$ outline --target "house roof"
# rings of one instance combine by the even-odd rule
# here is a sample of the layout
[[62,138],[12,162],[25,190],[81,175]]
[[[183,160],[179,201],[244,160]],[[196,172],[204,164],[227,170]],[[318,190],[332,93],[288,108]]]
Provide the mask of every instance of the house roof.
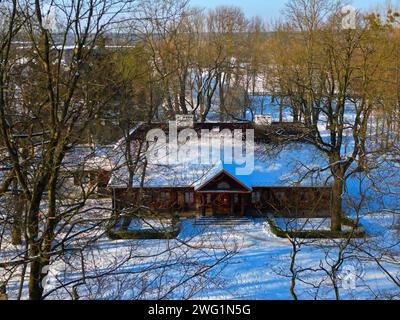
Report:
[[[132,183],[133,188],[138,188],[141,184],[145,158],[147,162],[143,184],[145,188],[192,187],[196,190],[213,179],[222,172],[226,173],[246,188],[250,190],[259,187],[291,187],[295,186],[302,187],[317,187],[330,186],[330,179],[327,157],[313,145],[296,139],[286,139],[285,143],[277,143],[271,136],[271,132],[277,132],[278,137],[293,137],[293,133],[301,134],[302,129],[298,130],[294,127],[289,126],[285,129],[269,126],[269,129],[255,134],[256,142],[254,153],[254,169],[249,175],[238,174],[238,169],[245,166],[234,163],[227,163],[224,157],[222,145],[219,150],[219,157],[210,163],[203,163],[199,159],[199,152],[194,151],[202,149],[202,142],[189,140],[178,146],[189,151],[184,155],[178,157],[180,162],[171,164],[162,164],[150,161],[143,154],[142,161],[134,175]],[[110,180],[109,187],[114,188],[128,188],[128,167],[123,163],[119,163]],[[221,131],[224,127],[237,128],[254,128],[254,125],[247,123],[235,123],[220,127]],[[146,129],[157,127],[149,124],[135,129],[134,134],[145,135]],[[213,128],[219,125],[218,123],[207,123],[203,126],[197,125],[197,129],[204,127]],[[256,138],[266,136],[267,139]],[[124,156],[119,158],[123,160]]]
[[[113,166],[114,160],[112,157],[113,148],[109,146],[78,145],[77,145],[68,149],[63,159],[60,170],[64,172],[71,172],[79,170],[92,171],[101,170],[112,171],[114,167]],[[5,151],[0,157],[0,179],[5,176],[7,171],[11,170],[13,167]],[[35,171],[35,161],[42,161],[42,146],[35,146],[35,156],[31,165],[31,170]]]
[[[201,180],[197,182],[193,185],[196,192],[197,191],[203,191],[207,186],[207,185],[211,184],[214,180],[223,175],[227,176],[228,178],[234,182],[235,182],[243,188],[243,191],[248,192],[252,191],[252,187],[247,185],[236,177],[223,169],[221,169],[218,173],[214,173],[206,175],[204,180]],[[216,190],[221,192],[221,189]],[[224,191],[228,191],[230,190],[226,190]]]
[[61,168],[64,171],[87,170],[87,171],[96,170],[104,170],[111,171],[113,168],[113,162],[111,156],[113,148],[109,146],[101,146],[81,145],[77,145],[72,147],[66,154],[63,160]]

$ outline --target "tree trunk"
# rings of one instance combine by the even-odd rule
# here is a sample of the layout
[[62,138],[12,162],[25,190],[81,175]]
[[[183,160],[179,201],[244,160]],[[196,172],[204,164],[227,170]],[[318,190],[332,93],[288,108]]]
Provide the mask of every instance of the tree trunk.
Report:
[[22,221],[23,213],[25,210],[24,202],[24,198],[22,194],[19,194],[18,189],[18,185],[17,180],[13,180],[13,189],[11,198],[12,220],[12,226],[11,237],[12,237],[11,241],[13,245],[22,245]]
[[15,195],[11,198],[13,198],[13,214],[12,235],[12,244],[15,245],[21,245],[22,243],[22,228],[23,214],[25,210],[25,202],[23,197],[19,195]]
[[299,120],[299,115],[300,111],[298,105],[296,105],[293,101],[292,99],[291,105],[292,103],[293,118],[293,122],[298,122]]
[[181,113],[186,114],[188,114],[188,112],[186,104],[186,78],[185,76],[183,81],[180,81],[180,82],[179,101]]
[[41,252],[40,248],[41,240],[39,236],[39,219],[40,203],[43,197],[43,193],[48,181],[47,175],[42,177],[42,178],[34,189],[32,198],[30,202],[27,214],[28,218],[27,221],[29,248],[29,255],[32,260],[30,264],[29,289],[29,300],[38,300],[42,299],[43,289],[41,285],[42,277],[42,269]]
[[332,190],[331,201],[331,230],[334,231],[341,231],[342,209],[342,197],[344,184],[343,183],[343,179],[342,177],[334,176],[334,182]]
[[8,296],[7,293],[6,286],[5,284],[0,284],[0,301],[8,300]]
[[[41,287],[42,275],[42,266],[40,258],[33,259],[30,265],[29,288],[29,299],[32,300],[39,300],[42,298],[43,290],[42,285]],[[37,241],[35,244],[31,244],[30,253],[31,256],[37,256],[39,253],[39,244]]]

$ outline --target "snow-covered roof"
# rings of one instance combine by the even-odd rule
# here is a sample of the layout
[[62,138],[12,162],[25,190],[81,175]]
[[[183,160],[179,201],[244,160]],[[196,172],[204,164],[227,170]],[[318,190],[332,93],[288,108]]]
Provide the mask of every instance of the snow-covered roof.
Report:
[[[125,143],[126,139],[127,138],[123,137],[122,138],[118,140],[116,144],[115,144],[113,149],[115,150],[120,149],[123,144]],[[137,130],[143,126],[143,122],[139,122],[134,128],[129,131],[128,136],[130,136],[134,135]]]
[[78,169],[91,170],[103,170],[110,171],[113,169],[113,165],[112,160],[110,154],[113,148],[109,146],[97,146],[83,145],[79,145],[71,148],[66,154],[63,160],[62,165],[62,169],[65,171],[73,171]]
[[[201,151],[202,145],[200,141],[189,141],[179,146],[187,150],[188,154],[178,156],[179,161],[175,163],[166,163],[152,162],[148,157],[143,184],[145,188],[184,187],[193,187],[195,190],[209,181],[223,171],[232,176],[249,189],[260,187],[291,187],[295,186],[302,187],[329,186],[329,170],[325,170],[328,165],[328,159],[313,144],[295,142],[279,145],[259,142],[255,145],[254,156],[254,170],[249,174],[238,174],[238,168],[243,168],[245,164],[227,163],[224,158],[223,147],[219,151],[220,156],[211,163],[202,163],[199,153],[193,152],[193,147]],[[128,188],[128,166],[119,164],[113,173],[108,186],[114,188]],[[143,173],[143,166],[139,166],[133,178],[132,188],[140,187]]]
[[[61,165],[61,171],[67,172],[71,172],[79,170],[92,171],[103,170],[108,171],[112,171],[116,162],[115,153],[112,146],[76,145],[67,150]],[[3,179],[13,167],[9,160],[5,151],[0,156],[0,179]],[[32,171],[36,170],[35,161],[42,162],[42,146],[40,145],[35,147],[35,156],[30,167]]]
[[232,179],[241,184],[244,188],[248,190],[252,190],[252,186],[247,184],[247,183],[246,179],[240,179],[237,175],[233,174],[232,174],[225,169],[226,165],[224,165],[222,161],[217,165],[200,179],[193,183],[193,186],[196,191],[199,190],[212,181],[218,176],[222,174],[226,174],[227,175]]

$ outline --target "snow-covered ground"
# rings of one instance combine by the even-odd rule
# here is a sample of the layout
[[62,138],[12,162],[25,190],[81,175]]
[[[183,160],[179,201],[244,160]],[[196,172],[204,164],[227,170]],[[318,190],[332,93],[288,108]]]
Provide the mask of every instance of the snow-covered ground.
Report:
[[[293,299],[289,292],[290,280],[289,264],[292,247],[288,240],[276,237],[271,231],[267,222],[262,218],[243,218],[234,223],[219,223],[212,220],[208,223],[194,219],[183,219],[179,239],[169,240],[124,240],[112,241],[103,236],[94,244],[87,247],[83,254],[74,253],[55,259],[52,263],[45,287],[50,294],[48,298],[59,299],[71,299],[72,285],[78,283],[77,292],[82,299],[153,299],[160,298],[175,299],[186,298],[209,299]],[[372,258],[362,251],[366,248],[394,276],[400,277],[400,268],[398,264],[400,252],[398,230],[399,216],[391,214],[368,215],[361,219],[369,235],[368,240],[356,240],[347,248],[345,262],[339,271],[339,278],[349,268],[355,272],[355,287],[349,288],[338,283],[341,299],[365,299],[386,298],[388,294],[399,296],[400,290]],[[296,258],[296,268],[299,272],[295,290],[299,299],[334,299],[334,292],[326,273],[320,269],[320,264],[326,267],[336,257],[338,245],[337,241],[316,241],[306,240]],[[386,249],[386,255],[389,247],[393,256],[397,257],[397,264],[386,256],[381,258],[378,249]],[[20,280],[16,278],[9,285],[10,298],[15,297],[16,292],[11,289]],[[59,284],[71,284],[66,288],[62,288]],[[83,273],[87,278],[82,281]],[[319,289],[312,287],[319,284]],[[85,267],[81,268],[84,260]]]
[[[330,230],[331,226],[331,218],[296,218],[298,219],[290,218],[274,218],[275,222],[278,227],[283,230],[288,231],[310,231],[312,230],[317,231],[326,230]],[[351,227],[346,226],[342,226],[343,231],[351,230]]]
[[[212,233],[218,230],[228,237],[233,238],[241,245],[238,254],[231,258],[222,275],[226,281],[223,288],[210,290],[196,297],[207,299],[291,299],[289,288],[290,282],[288,278],[291,248],[288,240],[279,238],[273,235],[267,223],[262,219],[254,219],[251,224],[237,225],[232,228],[211,227],[205,232]],[[357,275],[356,289],[341,289],[343,299],[354,299],[375,298],[368,288],[375,292],[399,292],[399,288],[395,286],[383,272],[378,270],[377,264],[369,261],[363,261],[366,257],[360,253],[357,260],[349,259],[344,265],[355,266]],[[386,244],[396,244],[399,236],[393,228],[399,218],[392,215],[363,217],[362,221],[372,236],[371,242],[378,243],[385,238]],[[324,241],[326,242],[311,242],[303,246],[298,256],[298,263],[303,268],[317,268],[320,261],[324,263],[327,252],[330,257],[336,256],[335,242]],[[298,281],[297,293],[300,299],[313,299],[317,293],[312,287]],[[302,279],[316,284],[326,277],[322,272],[310,271],[301,275]],[[332,288],[326,280],[318,294],[318,298],[334,298]],[[400,275],[399,265],[392,265],[387,267],[396,275]],[[400,247],[398,243],[394,248],[398,258],[400,254]],[[363,240],[355,242],[361,245]]]
[[[139,219],[132,219],[128,227],[129,232],[130,231],[151,231],[149,230],[156,231],[165,231],[172,230],[173,228],[171,219],[157,219],[141,218]],[[115,227],[119,227],[118,225]]]

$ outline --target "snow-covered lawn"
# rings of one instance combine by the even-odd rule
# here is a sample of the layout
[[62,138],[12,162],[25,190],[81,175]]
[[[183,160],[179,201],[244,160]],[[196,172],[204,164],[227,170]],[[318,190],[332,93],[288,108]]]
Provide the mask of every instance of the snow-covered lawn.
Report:
[[[172,230],[173,228],[172,223],[172,219],[157,219],[145,218],[146,217],[142,218],[132,219],[128,227],[128,231],[165,231]],[[118,228],[119,226],[120,225],[115,226]]]
[[[222,271],[226,281],[224,288],[218,289],[213,289],[198,296],[199,298],[232,299],[291,299],[289,292],[290,279],[282,275],[283,272],[289,274],[289,268],[291,248],[287,240],[279,238],[273,235],[267,223],[262,219],[255,219],[252,224],[220,230],[228,237],[235,237],[241,245],[239,253],[229,260],[229,265]],[[376,263],[361,261],[354,261],[349,260],[345,263],[360,269],[357,273],[357,286],[355,290],[342,290],[342,298],[349,299],[355,299],[374,298],[368,288],[370,287],[383,294],[387,290],[399,290],[377,267]],[[320,261],[324,261],[327,250],[335,247],[333,242],[326,241],[303,246],[298,258],[298,264],[304,267],[316,267]],[[398,236],[393,228],[394,218],[392,214],[384,216],[370,216],[362,219],[370,229],[379,229],[381,225],[384,233],[376,232],[373,235],[378,243],[383,236],[388,241],[396,242]],[[312,288],[299,282],[297,290],[300,299],[312,299],[316,293]],[[326,282],[319,293],[319,298],[334,298],[332,289]],[[303,274],[303,278],[316,283],[324,276],[317,272],[311,272],[307,274]],[[398,276],[400,272],[399,266],[392,265],[388,269]],[[209,232],[215,231],[219,227],[211,227]],[[397,244],[396,251],[400,255],[400,249]]]
[[283,230],[289,230],[287,231],[298,230],[329,230],[330,228],[330,219],[326,218],[306,219],[301,219],[279,218],[275,218],[275,221],[278,227]]
[[[102,226],[81,234],[70,245],[83,250],[70,251],[53,259],[45,286],[45,292],[53,299],[71,299],[73,284],[81,299],[179,299],[186,298],[209,299],[293,299],[289,292],[290,280],[290,258],[292,247],[288,240],[276,237],[271,231],[268,223],[262,218],[243,218],[228,223],[211,219],[209,223],[193,219],[182,219],[181,231],[177,239],[169,240],[110,240],[103,233]],[[400,277],[399,214],[381,213],[363,216],[360,221],[367,233],[367,239],[354,240],[347,250],[345,262],[338,272],[340,277],[349,268],[355,271],[356,288],[347,289],[339,285],[341,299],[367,299],[400,297],[400,289],[379,266],[378,261],[393,277]],[[336,257],[340,240],[314,240],[306,239],[296,258],[296,270],[300,272],[295,289],[299,299],[334,299],[334,292],[326,273],[321,270],[320,266],[328,267]],[[17,271],[8,284],[8,294],[11,299],[16,297],[20,277]],[[97,221],[110,215],[109,211],[91,210],[86,215],[87,221]],[[309,219],[306,226],[329,228],[329,219]],[[12,258],[14,247],[3,245],[0,255]],[[169,221],[149,221],[154,227],[162,226]],[[134,221],[130,227],[146,228],[147,223],[141,224]],[[100,238],[94,243],[86,243],[95,236]],[[27,296],[26,280],[23,297]],[[96,206],[95,199],[91,205]],[[0,278],[6,275],[0,273]],[[314,286],[318,284],[318,291]]]
[[[97,282],[82,286],[82,298],[118,298],[122,299],[141,298],[160,298],[165,296],[170,299],[188,298],[209,299],[292,299],[289,291],[290,279],[288,279],[291,247],[289,242],[273,235],[267,222],[261,219],[248,219],[233,225],[197,225],[194,219],[183,220],[181,232],[177,240],[111,241],[103,237],[90,253],[91,258],[87,257],[87,269],[99,274],[105,270],[111,270],[118,264],[108,282]],[[324,240],[303,245],[297,257],[298,267],[316,269],[300,274],[303,282],[297,281],[296,289],[299,299],[334,299],[333,289],[324,273],[317,268],[320,263],[326,265],[335,255],[336,247],[334,242]],[[371,299],[376,297],[383,298],[388,293],[398,293],[399,289],[371,258],[358,251],[356,259],[347,259],[343,266],[349,266],[356,271],[356,287],[352,289],[340,288],[341,299]],[[385,239],[386,245],[395,244],[399,236],[394,226],[398,217],[389,214],[363,217],[362,222],[371,236],[368,246],[375,243],[374,248],[368,247],[373,254],[375,247]],[[79,265],[75,265],[77,269],[73,271],[71,266],[61,261],[55,261],[51,268],[48,290],[60,282],[68,282],[80,276]],[[217,259],[228,255],[207,273],[177,288],[168,294],[169,290],[177,283],[203,267],[213,265]],[[399,277],[400,267],[382,259],[381,263],[394,275]],[[51,298],[70,298],[62,289],[51,294]],[[400,249],[397,244],[391,248],[398,257]],[[311,284],[322,283],[318,292]],[[363,245],[363,240],[357,241],[357,245]],[[354,246],[350,251],[354,254]],[[147,292],[141,292],[145,287]]]
[[[281,229],[285,231],[315,231],[330,230],[331,226],[331,218],[301,218],[297,219],[289,218],[274,218],[275,222],[277,226]],[[349,231],[353,228],[343,225],[342,228],[343,231]]]

